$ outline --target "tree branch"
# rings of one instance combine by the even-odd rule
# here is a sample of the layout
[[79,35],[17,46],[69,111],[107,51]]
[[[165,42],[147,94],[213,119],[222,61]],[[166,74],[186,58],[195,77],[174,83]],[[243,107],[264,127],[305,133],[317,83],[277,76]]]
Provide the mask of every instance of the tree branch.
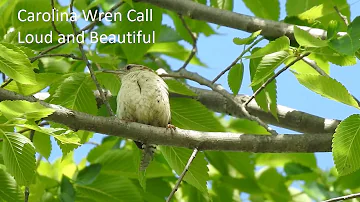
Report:
[[245,117],[250,120],[257,122],[260,126],[264,127],[269,133],[273,135],[277,135],[277,132],[272,129],[265,123],[260,119],[259,118],[252,115],[248,112],[244,105],[241,105],[234,101],[234,97],[224,89],[221,85],[217,84],[214,84],[210,81],[196,73],[190,72],[185,69],[181,69],[180,71],[160,75],[160,76],[165,77],[185,78],[196,82],[202,85],[206,86],[210,88],[214,91],[219,93],[226,98],[235,104],[240,110],[244,117]]
[[60,57],[71,58],[75,60],[83,60],[83,59],[78,57],[73,54],[45,54],[41,55],[38,55],[34,57],[29,58],[30,62],[32,63],[38,59],[40,58],[47,57]]
[[[209,7],[192,1],[176,0],[137,0],[135,1],[149,3],[157,6],[197,20],[201,20],[219,25],[228,27],[252,33],[259,30],[262,30],[261,35],[267,38],[277,38],[285,35],[289,37],[293,41],[295,40],[293,28],[295,26],[290,24],[270,20],[266,20],[261,18],[249,16],[233,12],[226,10]],[[308,32],[315,37],[325,39],[327,35],[326,31],[321,29],[313,28],[302,26],[297,26],[300,28]],[[345,32],[341,32],[337,34],[341,36],[346,34]]]
[[[100,85],[97,80],[93,70],[91,67],[91,65],[85,53],[82,43],[78,43],[79,49],[82,55],[82,60],[85,62],[88,69],[90,73],[92,79],[96,87],[100,94],[100,96],[102,100],[105,105],[110,116],[114,116],[115,115],[110,105],[105,96],[103,91],[100,86]],[[74,21],[71,21],[72,28],[75,36],[79,34],[78,33],[76,29],[76,26]],[[70,13],[73,13],[73,8],[74,0],[71,0],[70,7]]]
[[[278,120],[269,112],[263,111],[257,104],[255,100],[253,100],[247,105],[246,109],[253,115],[258,117],[265,122],[269,124],[288,129],[304,133],[334,133],[336,128],[340,122],[340,120],[328,119],[310,114],[305,112],[299,111],[285,106],[279,105],[277,107]],[[237,106],[242,104],[248,100],[250,96],[246,95],[238,95],[234,97],[234,101],[238,103],[238,105],[236,105],[218,93],[213,91],[194,87],[188,87],[192,90],[198,95],[197,100],[207,107],[207,108],[216,112],[228,114],[228,115],[240,118],[246,118],[241,112]]]
[[[327,77],[331,78],[330,77],[330,76],[317,65],[316,62],[306,57],[302,58],[302,60],[316,71],[321,75]],[[351,95],[360,107],[360,102],[354,95],[350,93]]]
[[357,194],[352,194],[344,196],[334,198],[323,201],[324,202],[333,202],[345,200],[356,198],[360,198],[360,193],[355,193]]
[[265,38],[262,37],[260,38],[254,42],[239,55],[231,64],[218,75],[213,79],[212,83],[215,83],[219,78],[233,67],[240,59],[256,45],[262,40]]
[[298,61],[307,56],[311,53],[309,52],[300,55],[294,60],[277,72],[271,77],[262,84],[253,94],[244,104],[245,106],[250,103],[252,99],[253,99],[270,83],[278,76],[283,72],[289,68],[289,67],[293,65]]
[[185,61],[183,65],[179,70],[180,71],[182,69],[186,68],[186,67],[194,56],[196,54],[197,50],[197,35],[192,32],[186,23],[182,15],[179,14],[178,16],[180,19],[182,23],[188,32],[192,39],[193,44],[192,45],[193,47],[189,56],[186,61]]
[[50,104],[40,101],[33,97],[20,95],[14,92],[8,91],[4,89],[0,89],[0,101],[7,100],[26,100],[32,102],[37,102],[48,108],[55,109],[54,113],[44,119],[65,125],[74,130],[84,130],[131,139],[151,144],[173,146],[192,148],[197,148],[200,150],[219,150],[268,153],[289,152],[331,152],[332,133],[293,135],[289,134],[275,136],[257,135],[247,135],[238,133],[222,132],[205,132],[189,130],[185,130],[178,128],[172,132],[163,128],[156,127],[133,122],[126,122],[113,117],[105,117],[95,116],[84,113],[71,110],[58,105]]
[[177,182],[172,190],[170,194],[166,200],[166,202],[170,202],[173,196],[178,189],[180,185],[180,184],[189,168],[192,162],[195,158],[198,152],[198,150],[196,147],[193,152],[189,158],[189,159],[183,171],[179,177],[178,181]]
[[[53,19],[51,21],[52,28],[53,26],[54,31],[56,31],[59,35],[62,34],[57,28]],[[51,6],[54,11],[55,9],[55,5],[54,0],[51,0]]]

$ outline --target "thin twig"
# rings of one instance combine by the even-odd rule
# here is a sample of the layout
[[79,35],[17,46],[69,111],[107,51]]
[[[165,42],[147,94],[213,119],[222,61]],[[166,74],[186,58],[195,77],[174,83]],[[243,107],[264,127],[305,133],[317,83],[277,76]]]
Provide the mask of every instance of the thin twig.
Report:
[[5,73],[2,72],[1,75],[2,73],[2,81],[5,81],[6,77]]
[[[24,129],[18,131],[17,133],[22,133],[32,130],[28,128],[24,128]],[[42,126],[49,125],[49,122],[43,121],[45,122],[43,122],[37,125]]]
[[1,85],[0,88],[4,88],[14,80],[10,78],[6,81],[6,82]]
[[[62,34],[57,28],[53,19],[52,19],[51,23],[53,28],[59,35]],[[51,0],[52,11],[53,9],[55,12],[55,7],[54,0]]]
[[[25,195],[24,199],[25,197],[24,201],[27,202],[28,202],[30,191],[29,187],[27,185],[25,188],[24,195]],[[33,141],[33,139],[35,134],[35,130],[31,130],[30,133],[29,138],[32,143]],[[41,121],[39,120],[35,122],[38,126],[38,123]]]
[[26,186],[25,189],[25,193],[24,194],[25,196],[24,199],[25,197],[24,201],[27,202],[28,202],[30,191],[28,186]]
[[[111,107],[108,101],[107,101],[103,91],[95,76],[94,72],[88,59],[83,48],[83,45],[80,43],[78,43],[79,49],[82,55],[82,59],[86,64],[90,73],[92,79],[96,86],[96,87],[100,94],[102,100],[105,105],[110,116],[114,116],[115,115],[111,108]],[[73,29],[74,35],[77,35],[76,26],[74,21],[71,21],[71,24]],[[73,6],[74,0],[71,0],[70,7],[70,13],[74,12],[73,11]]]
[[315,71],[319,73],[320,75],[329,77],[329,75],[317,65],[315,61],[312,60],[307,57],[303,57],[305,58],[302,58],[302,60],[315,70]]
[[40,58],[47,57],[59,57],[57,56],[61,57],[70,58],[77,60],[83,60],[83,59],[78,57],[73,54],[44,54],[42,55],[38,55],[34,57],[30,58],[29,59],[31,63],[32,63],[38,59]]
[[253,94],[243,105],[246,107],[251,101],[253,99],[270,83],[278,76],[283,72],[300,60],[305,57],[309,55],[310,53],[310,51],[299,56],[294,60],[280,70],[274,75],[261,85],[261,87],[256,90]]
[[163,77],[167,77],[182,78],[191,80],[208,87],[212,89],[213,91],[217,92],[233,103],[241,112],[244,116],[244,117],[248,119],[256,122],[261,126],[265,128],[269,133],[273,135],[277,135],[277,132],[269,127],[268,125],[259,118],[250,114],[249,113],[245,107],[245,106],[237,102],[232,94],[228,93],[222,86],[218,84],[214,84],[210,81],[196,73],[187,71],[186,69],[182,69],[181,71],[175,72],[170,72],[166,74],[162,74],[159,76]]
[[184,177],[186,173],[189,169],[190,165],[195,158],[198,152],[198,150],[196,147],[193,151],[192,155],[190,156],[188,161],[183,171],[179,177],[177,182],[171,192],[166,201],[166,202],[170,202],[170,201],[175,193],[178,189],[180,184]]
[[190,35],[192,39],[193,44],[192,45],[193,47],[189,56],[183,65],[178,71],[180,71],[182,69],[186,68],[186,67],[194,56],[196,54],[197,50],[197,38],[198,40],[196,33],[193,33],[188,26],[184,19],[182,15],[178,14],[180,15],[178,15],[182,23]]
[[[302,60],[306,63],[321,75],[327,77],[331,78],[330,77],[330,76],[316,64],[316,62],[306,57],[305,56]],[[351,95],[355,101],[356,101],[359,106],[360,106],[360,102],[355,96],[351,94]]]
[[357,194],[351,194],[343,196],[330,199],[329,199],[321,202],[333,202],[345,200],[350,199],[356,198],[360,198],[360,193],[355,193]]
[[337,7],[338,6],[334,6],[334,8],[335,10],[344,22],[347,27],[349,25],[348,20],[346,16],[342,14],[341,13]]
[[99,143],[92,141],[87,141],[89,142],[85,142],[84,144],[95,145],[95,146],[99,146]]
[[219,78],[233,67],[240,59],[256,45],[262,40],[265,38],[263,37],[260,38],[254,42],[239,55],[231,64],[218,75],[214,79],[212,82],[213,83],[215,83]]

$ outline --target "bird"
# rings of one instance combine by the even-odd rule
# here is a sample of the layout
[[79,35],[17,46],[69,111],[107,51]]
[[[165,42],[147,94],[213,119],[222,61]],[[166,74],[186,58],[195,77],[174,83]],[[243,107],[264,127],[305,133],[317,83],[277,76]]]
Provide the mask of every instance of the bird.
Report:
[[[117,98],[117,109],[116,116],[123,120],[131,122],[136,122],[149,125],[174,129],[174,127],[171,123],[171,114],[169,98],[168,87],[164,80],[151,69],[143,65],[133,64],[128,64],[118,70],[103,70],[103,72],[117,74],[121,80],[121,86]],[[149,165],[153,158],[156,146],[150,144],[137,142],[135,141],[136,145],[142,150],[142,157],[139,168],[140,171],[145,171],[148,165]]]

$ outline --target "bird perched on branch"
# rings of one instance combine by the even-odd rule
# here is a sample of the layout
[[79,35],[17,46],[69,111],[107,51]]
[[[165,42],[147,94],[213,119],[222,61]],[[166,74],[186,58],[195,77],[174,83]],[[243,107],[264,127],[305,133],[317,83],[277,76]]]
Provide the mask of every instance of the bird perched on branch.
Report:
[[[120,76],[121,82],[121,87],[117,97],[117,116],[122,120],[141,123],[159,127],[167,127],[175,128],[170,123],[171,119],[170,104],[169,105],[168,87],[164,80],[160,77],[151,69],[143,65],[129,64],[117,71],[109,70],[103,70],[103,72],[114,73]],[[143,150],[142,159],[140,165],[140,171],[144,171],[152,159],[155,151],[155,146],[145,143],[134,142]]]

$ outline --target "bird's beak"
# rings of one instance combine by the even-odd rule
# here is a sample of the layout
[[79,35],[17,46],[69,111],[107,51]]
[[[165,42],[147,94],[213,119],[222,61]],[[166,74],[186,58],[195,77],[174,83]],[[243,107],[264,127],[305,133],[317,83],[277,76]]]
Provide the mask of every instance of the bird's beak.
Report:
[[103,70],[100,72],[108,73],[117,74],[120,75],[118,74],[123,74],[123,71],[121,70]]

